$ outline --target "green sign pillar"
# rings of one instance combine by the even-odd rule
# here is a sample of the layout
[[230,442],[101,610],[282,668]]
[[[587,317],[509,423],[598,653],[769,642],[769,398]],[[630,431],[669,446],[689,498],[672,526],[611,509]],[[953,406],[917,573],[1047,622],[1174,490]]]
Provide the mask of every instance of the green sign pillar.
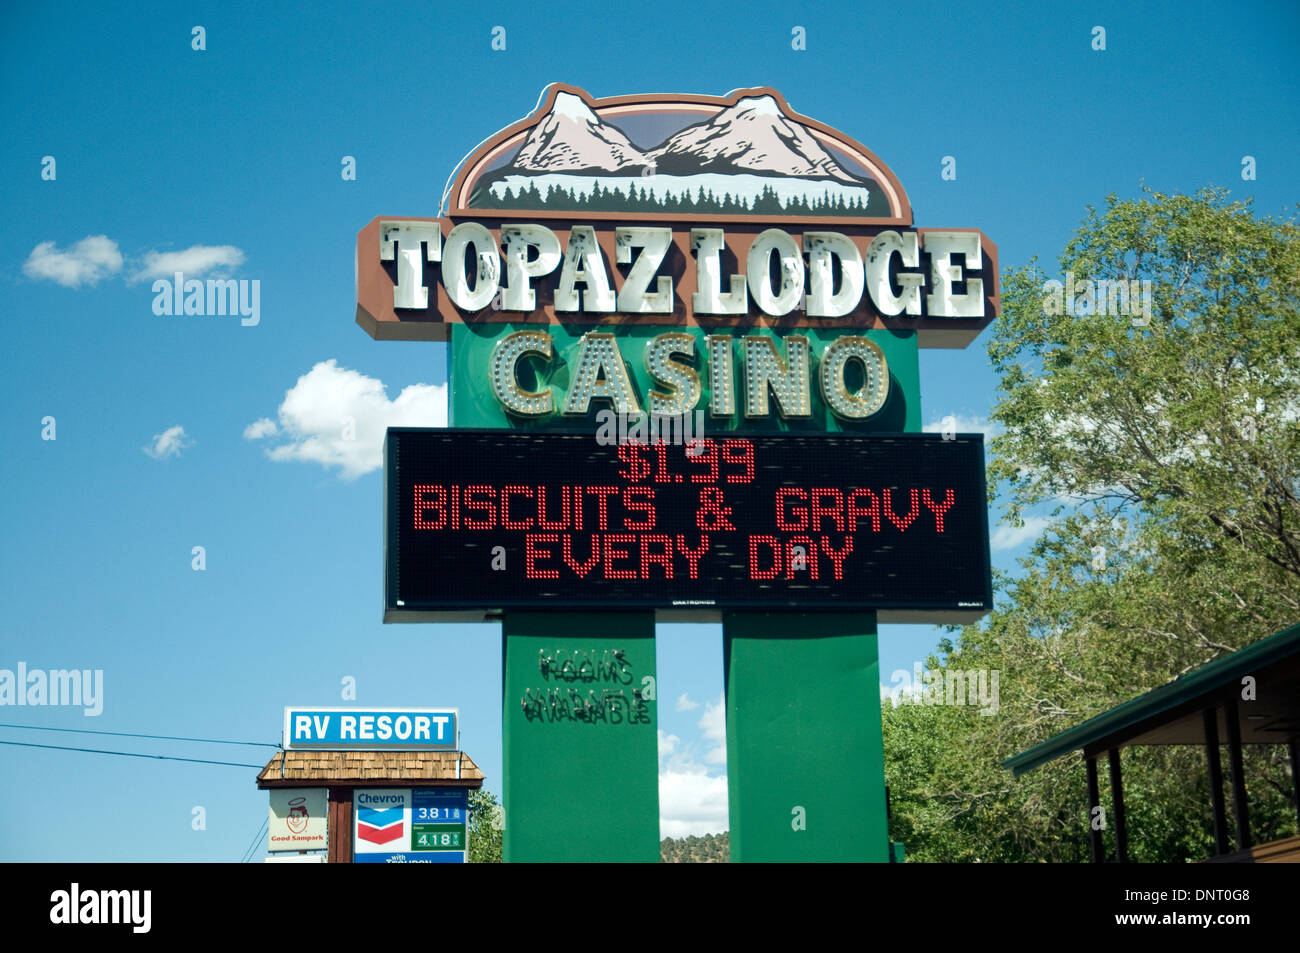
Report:
[[723,618],[731,861],[738,862],[859,861],[888,862],[889,850],[886,816],[877,639],[874,613],[776,613],[734,612]]
[[[654,612],[508,612],[503,613],[503,860],[507,862],[658,862],[659,856],[658,758]],[[463,427],[507,427],[511,425],[488,388],[486,355],[478,352],[504,330],[485,336],[479,327],[454,325],[449,363],[450,424]]]
[[651,612],[574,613],[570,612],[509,612],[503,622],[504,678],[503,684],[504,802],[503,860],[510,862],[658,862],[659,856],[657,720],[654,696],[655,670],[654,618]]
[[[889,861],[875,613],[787,613],[731,612],[723,620],[732,861]],[[646,676],[655,677],[653,612],[506,612],[503,620],[504,841],[506,861],[658,860],[657,702],[648,701],[649,723],[593,719],[585,705],[613,686],[609,680],[559,679],[540,659],[596,664],[616,649],[626,653],[632,681],[619,685],[629,697]],[[595,437],[594,419],[512,420],[493,397],[483,370],[498,337],[526,325],[453,325],[449,366],[451,419],[454,425],[527,429],[590,427]],[[917,341],[914,332],[869,331],[889,360],[891,399],[862,430],[917,432],[921,430]],[[545,382],[560,401],[569,383],[569,362],[586,325],[549,326],[557,354],[543,377],[522,365],[520,384],[531,389]],[[837,430],[845,426],[818,401],[813,419],[799,423],[708,419],[705,432],[750,432],[769,429]],[[619,339],[623,357],[632,369],[643,365],[642,348],[657,329],[625,328]],[[843,331],[802,329],[819,351]],[[554,707],[568,697],[570,717]],[[708,406],[707,386],[699,406]]]
[[[723,621],[731,861],[736,862],[807,861],[889,862],[876,614],[872,613],[786,613],[730,612]],[[915,336],[874,335],[889,356],[892,390],[899,399],[897,411],[873,419],[871,429],[921,431],[918,360]]]

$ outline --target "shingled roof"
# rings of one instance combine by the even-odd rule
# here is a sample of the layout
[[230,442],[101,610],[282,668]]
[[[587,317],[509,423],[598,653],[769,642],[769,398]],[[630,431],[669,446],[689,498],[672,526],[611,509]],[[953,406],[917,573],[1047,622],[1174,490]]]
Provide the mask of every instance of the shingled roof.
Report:
[[437,786],[481,788],[484,780],[483,772],[464,752],[446,751],[329,751],[291,750],[275,754],[257,776],[258,788],[293,786],[404,786],[408,787]]

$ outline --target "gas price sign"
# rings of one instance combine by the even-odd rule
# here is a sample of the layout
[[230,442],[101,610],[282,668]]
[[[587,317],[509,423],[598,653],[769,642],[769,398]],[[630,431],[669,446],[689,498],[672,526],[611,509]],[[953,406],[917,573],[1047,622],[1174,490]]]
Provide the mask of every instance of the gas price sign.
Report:
[[675,442],[609,444],[587,434],[491,430],[390,428],[385,447],[386,621],[475,621],[507,608],[651,608],[685,618],[717,618],[723,609],[877,611],[883,622],[966,622],[989,612],[992,599],[982,436],[978,435],[899,434],[875,435],[777,433],[745,436],[717,435]]

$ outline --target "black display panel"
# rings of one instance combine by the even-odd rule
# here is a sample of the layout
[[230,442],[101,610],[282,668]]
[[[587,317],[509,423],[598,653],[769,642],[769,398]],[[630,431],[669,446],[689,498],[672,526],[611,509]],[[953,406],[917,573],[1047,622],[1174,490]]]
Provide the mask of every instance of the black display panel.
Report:
[[592,433],[517,432],[501,430],[393,428],[385,443],[386,621],[473,621],[507,608],[649,609],[711,619],[725,609],[879,611],[881,621],[956,622],[975,620],[992,608],[983,436],[805,434],[723,435],[684,442],[601,444]]

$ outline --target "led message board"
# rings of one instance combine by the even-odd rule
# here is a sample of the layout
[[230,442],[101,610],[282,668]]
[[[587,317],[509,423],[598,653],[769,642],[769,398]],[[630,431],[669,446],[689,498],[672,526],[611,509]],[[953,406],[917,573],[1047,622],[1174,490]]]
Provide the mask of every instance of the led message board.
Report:
[[873,435],[771,433],[738,437],[722,434],[675,442],[613,444],[586,434],[489,430],[392,428],[385,443],[386,621],[482,621],[507,608],[652,609],[679,619],[716,619],[724,609],[876,611],[885,622],[966,622],[979,618],[992,607],[982,436],[978,435],[899,434]]

